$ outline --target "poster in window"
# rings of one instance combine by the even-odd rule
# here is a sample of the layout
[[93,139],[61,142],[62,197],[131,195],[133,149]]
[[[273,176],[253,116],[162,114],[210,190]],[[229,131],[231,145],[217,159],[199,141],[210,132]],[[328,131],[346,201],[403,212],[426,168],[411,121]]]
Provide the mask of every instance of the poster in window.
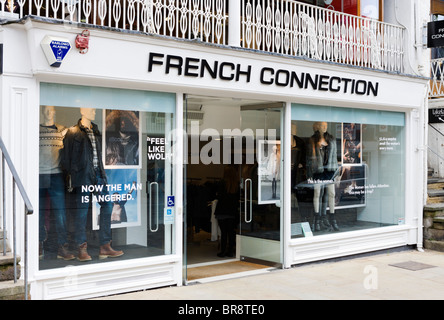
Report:
[[140,193],[142,189],[142,184],[140,183],[139,170],[135,169],[106,169],[107,181],[106,190],[107,198],[101,200],[92,194],[92,210],[93,230],[100,230],[100,205],[98,201],[102,200],[107,201],[112,203],[111,228],[117,228],[139,226],[141,225],[141,198]]
[[139,149],[141,145],[141,140],[140,119],[138,111],[118,110],[112,110],[108,109],[104,111],[104,131],[103,138],[104,144],[103,161],[106,168],[141,168],[141,153]]
[[366,178],[367,164],[361,164],[363,165],[353,166],[347,165],[339,167],[339,173],[335,183],[335,209],[340,209],[362,207],[366,205]]
[[281,155],[280,150],[281,146],[280,141],[272,140],[260,140],[258,144],[258,204],[264,204],[277,203],[280,199],[280,165]]
[[380,10],[379,5],[379,1],[381,0],[360,0],[360,13],[361,17],[379,20],[379,12]]
[[357,165],[361,164],[362,159],[361,154],[362,138],[361,140],[361,124],[353,123],[342,123],[342,146],[341,150],[342,154],[342,165]]

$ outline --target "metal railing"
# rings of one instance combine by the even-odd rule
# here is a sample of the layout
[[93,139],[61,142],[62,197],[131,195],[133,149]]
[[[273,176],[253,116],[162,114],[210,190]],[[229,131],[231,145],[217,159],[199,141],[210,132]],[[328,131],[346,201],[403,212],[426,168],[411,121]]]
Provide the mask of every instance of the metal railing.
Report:
[[[429,152],[428,163],[429,161],[428,166],[432,168],[433,168],[434,172],[438,177],[442,177],[443,173],[442,171],[442,167],[444,163],[444,154],[441,153],[436,150],[428,145],[427,148]],[[429,128],[432,128],[439,136],[438,141],[442,141],[444,137],[444,133],[431,124],[429,124]],[[430,155],[430,153],[434,155],[435,156],[437,160],[433,159]],[[437,144],[440,145],[440,143]]]
[[[182,39],[197,40],[208,43],[235,46],[282,54],[394,72],[405,72],[405,28],[395,25],[306,4],[295,0],[0,0],[0,18],[11,16],[21,19],[27,16],[35,16],[57,20],[69,23],[83,23],[120,29],[137,31]],[[234,11],[232,6],[239,6]]]
[[0,138],[0,153],[2,154],[1,173],[1,179],[3,218],[3,254],[5,257],[7,253],[6,244],[6,230],[7,232],[6,223],[7,216],[6,203],[6,181],[5,170],[7,165],[12,176],[12,225],[13,237],[12,241],[13,247],[14,271],[14,284],[17,280],[17,234],[16,195],[16,189],[18,189],[24,204],[24,212],[25,216],[24,229],[24,275],[25,299],[28,299],[28,223],[28,216],[34,212],[28,196],[9,155],[1,137]]
[[[227,0],[0,0],[0,13],[5,12],[10,15],[15,14],[19,18],[29,15],[62,20],[68,22],[78,22],[121,29],[138,31],[172,37],[187,39],[198,39],[202,41],[218,44],[226,44],[227,37],[226,32],[227,6]],[[10,5],[13,1],[14,6]]]
[[432,59],[431,62],[431,79],[429,85],[429,98],[443,98],[444,96],[444,81],[443,77],[444,65],[444,58],[440,58],[436,59]]
[[405,28],[390,24],[322,8],[292,0],[242,0],[242,31],[243,47],[296,56],[301,56],[319,60],[327,61],[394,72],[404,72],[404,50]]

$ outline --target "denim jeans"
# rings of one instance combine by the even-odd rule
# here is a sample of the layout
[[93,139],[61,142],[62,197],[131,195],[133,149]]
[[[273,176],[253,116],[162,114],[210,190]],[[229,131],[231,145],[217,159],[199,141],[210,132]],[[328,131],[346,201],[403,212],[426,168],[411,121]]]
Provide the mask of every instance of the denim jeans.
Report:
[[[97,203],[92,201],[94,195],[97,197],[101,195],[107,196],[108,192],[106,188],[105,182],[99,170],[96,170],[97,182],[93,189],[101,191],[87,192],[83,192],[81,187],[76,188],[76,199],[77,213],[75,219],[75,238],[78,245],[84,244],[87,240],[86,235],[86,229],[89,206]],[[110,242],[112,238],[111,233],[111,219],[112,207],[113,205],[111,201],[99,201],[100,206],[99,235],[100,246]],[[87,202],[85,197],[89,197]]]
[[[329,202],[334,201],[334,190],[335,192],[333,183],[324,183],[327,181],[333,181],[334,172],[330,171],[325,171],[322,173],[318,173],[313,175],[313,179],[315,180],[325,181],[319,185],[315,185],[315,190],[314,197],[314,201],[317,200],[319,204],[319,211],[314,213],[320,216],[326,216],[326,212]],[[330,205],[330,213],[334,213],[334,202],[333,205]],[[316,190],[316,187],[321,189]]]
[[65,186],[62,172],[59,174],[40,174],[39,178],[39,241],[41,242],[45,241],[47,237],[46,220],[46,213],[50,210],[54,217],[57,236],[58,245],[64,245],[67,241],[66,215],[65,204]]

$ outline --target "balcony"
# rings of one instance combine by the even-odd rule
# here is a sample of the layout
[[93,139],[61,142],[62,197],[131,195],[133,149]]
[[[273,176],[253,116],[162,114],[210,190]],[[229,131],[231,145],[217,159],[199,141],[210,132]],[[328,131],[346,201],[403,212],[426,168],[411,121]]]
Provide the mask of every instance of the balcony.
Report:
[[405,47],[405,29],[399,26],[359,17],[305,4],[294,0],[0,0],[0,19],[13,20],[33,16],[73,23],[134,31],[144,34],[153,34],[220,45],[237,47],[265,52],[361,67],[398,73],[404,73]]
[[429,83],[429,98],[431,99],[444,98],[444,81],[443,77],[444,65],[444,58],[440,58],[436,59],[432,59],[431,62],[431,79]]

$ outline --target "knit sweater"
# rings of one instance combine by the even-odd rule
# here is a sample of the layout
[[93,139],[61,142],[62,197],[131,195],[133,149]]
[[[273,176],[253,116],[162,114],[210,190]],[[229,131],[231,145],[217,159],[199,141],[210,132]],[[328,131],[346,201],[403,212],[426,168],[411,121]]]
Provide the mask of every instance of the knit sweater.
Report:
[[56,124],[52,126],[46,126],[40,125],[39,146],[39,174],[56,174],[62,172],[61,167],[61,151],[63,147],[63,139],[66,133],[67,128],[61,125]]

